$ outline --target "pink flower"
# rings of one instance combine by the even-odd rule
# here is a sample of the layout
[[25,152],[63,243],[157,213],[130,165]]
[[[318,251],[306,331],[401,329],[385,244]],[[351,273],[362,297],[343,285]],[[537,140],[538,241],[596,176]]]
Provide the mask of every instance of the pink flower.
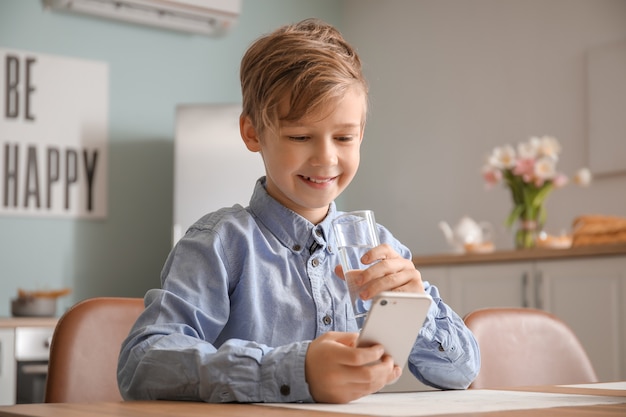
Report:
[[[505,223],[510,227],[517,221],[532,222],[542,227],[545,221],[546,213],[544,203],[546,198],[554,189],[564,187],[568,182],[568,177],[557,171],[557,165],[561,148],[559,142],[554,137],[548,136],[537,137],[533,135],[528,141],[518,143],[516,148],[509,145],[494,148],[488,157],[486,163],[481,170],[488,189],[502,181],[510,189],[514,205]],[[529,234],[520,229],[516,234],[516,247],[532,247],[534,240],[529,238]],[[580,185],[587,185],[591,180],[591,174],[588,169],[581,169],[573,180]]]
[[569,182],[568,177],[563,174],[559,173],[560,174],[557,174],[553,181],[555,188],[560,188],[565,186]]
[[528,183],[531,182],[534,174],[534,170],[535,160],[530,158],[525,158],[521,159],[518,159],[513,170],[514,175],[522,176],[523,180]]
[[[482,175],[489,189],[500,182],[505,175],[511,175],[526,184],[532,185],[538,188],[542,187],[549,181],[556,189],[568,185],[568,177],[558,172],[556,166],[558,162],[561,147],[557,139],[551,136],[544,135],[540,137],[532,136],[525,142],[520,142],[514,147],[510,145],[495,147],[488,157],[485,165],[482,169]],[[574,178],[575,183],[582,186],[588,185],[591,180],[591,172],[586,168],[580,169]]]
[[488,186],[491,187],[499,183],[502,179],[502,172],[489,166],[485,166],[482,171],[483,177]]

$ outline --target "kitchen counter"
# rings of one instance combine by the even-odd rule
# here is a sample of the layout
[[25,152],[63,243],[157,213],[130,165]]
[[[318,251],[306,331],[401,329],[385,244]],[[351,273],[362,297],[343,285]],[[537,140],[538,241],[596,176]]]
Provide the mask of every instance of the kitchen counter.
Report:
[[58,317],[0,317],[0,405],[10,405],[21,402],[43,402],[44,389],[47,371],[46,363],[49,358],[51,341],[55,327],[58,321]]
[[413,261],[418,268],[421,266],[436,266],[460,264],[473,264],[496,263],[543,260],[558,260],[562,259],[604,256],[626,256],[626,244],[622,243],[611,245],[595,245],[575,247],[567,249],[553,249],[539,248],[520,250],[515,250],[497,251],[490,253],[478,254],[442,254],[414,256]]
[[494,307],[533,308],[548,311],[566,322],[577,335],[588,354],[600,379],[605,381],[626,379],[626,323],[624,319],[626,310],[626,243],[618,244],[580,246],[567,249],[555,249],[539,248],[524,250],[510,250],[481,254],[438,254],[430,256],[416,256],[412,259],[425,280],[436,286],[449,307],[462,317],[478,309]]
[[0,328],[32,327],[55,327],[59,319],[58,317],[0,317]]

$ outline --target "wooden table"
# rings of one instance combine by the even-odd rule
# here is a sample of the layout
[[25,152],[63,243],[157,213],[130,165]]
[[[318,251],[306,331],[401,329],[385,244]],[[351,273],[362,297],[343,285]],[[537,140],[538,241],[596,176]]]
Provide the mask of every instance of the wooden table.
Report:
[[[80,417],[84,416],[97,417],[161,417],[168,416],[207,417],[290,417],[294,416],[303,417],[371,417],[371,414],[352,414],[322,410],[283,408],[270,405],[246,404],[213,404],[194,402],[153,401],[139,401],[135,402],[91,403],[26,404],[0,407],[0,417]],[[527,387],[508,389],[519,394],[528,394],[528,400],[532,402],[532,395],[536,393],[574,394],[595,396],[614,399],[620,403],[570,406],[559,406],[551,408],[536,408],[521,410],[475,411],[470,409],[465,412],[459,412],[444,414],[427,414],[448,417],[460,417],[464,416],[481,417],[566,417],[574,415],[578,417],[611,417],[626,416],[626,390],[593,389],[584,387],[568,386],[545,386],[543,387]],[[478,392],[484,390],[472,390]]]

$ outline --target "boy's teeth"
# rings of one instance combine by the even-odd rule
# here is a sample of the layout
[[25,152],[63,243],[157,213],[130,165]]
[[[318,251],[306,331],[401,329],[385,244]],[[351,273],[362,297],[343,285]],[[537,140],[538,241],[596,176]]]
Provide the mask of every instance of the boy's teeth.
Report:
[[308,180],[315,183],[324,183],[329,181],[327,180],[319,180],[309,177],[307,177]]

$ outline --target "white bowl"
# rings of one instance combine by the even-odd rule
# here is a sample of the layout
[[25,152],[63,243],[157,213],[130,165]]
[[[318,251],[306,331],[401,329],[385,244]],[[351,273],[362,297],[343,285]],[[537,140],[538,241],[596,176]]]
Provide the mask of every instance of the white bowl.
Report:
[[50,317],[55,316],[56,313],[57,299],[53,297],[29,297],[25,298],[16,298],[11,301],[11,312],[14,317]]

